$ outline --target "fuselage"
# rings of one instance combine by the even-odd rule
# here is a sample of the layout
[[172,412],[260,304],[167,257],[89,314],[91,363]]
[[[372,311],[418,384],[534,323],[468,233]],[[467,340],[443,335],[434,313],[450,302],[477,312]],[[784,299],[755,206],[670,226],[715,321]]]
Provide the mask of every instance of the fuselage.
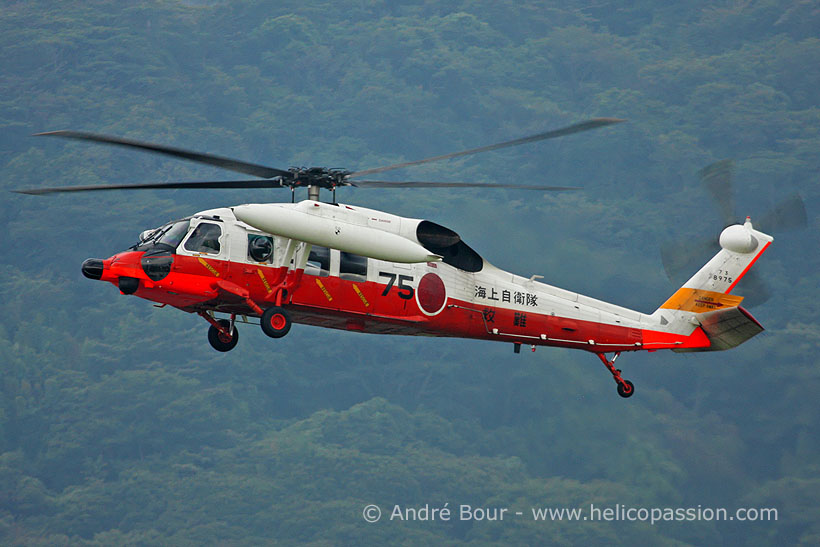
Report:
[[[372,257],[392,252],[383,241],[373,241],[377,251],[368,256],[297,240],[299,231],[284,236],[261,230],[237,219],[240,207],[206,211],[150,232],[141,243],[102,262],[99,279],[112,282],[124,292],[190,312],[223,313],[240,316],[258,316],[260,310],[275,304],[285,306],[295,323],[370,333],[473,338],[536,346],[562,346],[600,353],[641,350],[693,348],[708,346],[710,341],[695,327],[671,330],[664,328],[656,314],[648,315],[578,294],[498,269],[467,247],[454,232],[429,222],[403,218],[368,209],[325,203],[320,208],[341,207],[346,217],[336,217],[328,232],[304,237],[332,245],[333,238],[353,234],[352,223],[363,226],[339,246],[367,251],[366,238],[380,239],[379,231],[392,238],[405,237],[407,256],[431,258],[424,262],[398,262]],[[347,217],[367,220],[344,224]]]

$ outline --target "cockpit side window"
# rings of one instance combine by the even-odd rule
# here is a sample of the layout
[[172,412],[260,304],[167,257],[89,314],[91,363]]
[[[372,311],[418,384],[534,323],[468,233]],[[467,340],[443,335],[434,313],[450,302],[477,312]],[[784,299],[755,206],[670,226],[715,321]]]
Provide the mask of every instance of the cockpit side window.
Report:
[[219,253],[220,249],[219,238],[221,234],[221,229],[219,225],[210,223],[201,223],[195,229],[184,245],[185,249],[192,252],[215,254]]

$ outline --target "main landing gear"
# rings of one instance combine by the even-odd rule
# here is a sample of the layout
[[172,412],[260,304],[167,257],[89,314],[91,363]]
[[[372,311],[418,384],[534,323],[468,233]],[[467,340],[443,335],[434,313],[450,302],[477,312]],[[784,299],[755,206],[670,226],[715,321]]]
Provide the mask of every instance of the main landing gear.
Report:
[[289,332],[292,323],[288,313],[282,306],[271,306],[265,310],[261,317],[261,328],[265,334],[273,338],[280,338],[284,336]]
[[608,359],[604,353],[597,353],[597,355],[611,373],[617,385],[617,390],[619,395],[624,398],[631,397],[634,393],[634,385],[628,380],[624,380],[621,376],[621,370],[615,368],[614,364],[621,352],[616,352],[611,360]]
[[[216,319],[206,312],[200,312],[199,315],[205,319],[211,325],[208,331],[208,341],[215,350],[226,353],[236,347],[239,339],[239,333],[235,326],[236,315],[232,314],[230,319]],[[289,313],[282,306],[271,306],[264,311],[261,316],[261,327],[264,333],[273,338],[280,338],[286,335],[290,330],[292,323]]]

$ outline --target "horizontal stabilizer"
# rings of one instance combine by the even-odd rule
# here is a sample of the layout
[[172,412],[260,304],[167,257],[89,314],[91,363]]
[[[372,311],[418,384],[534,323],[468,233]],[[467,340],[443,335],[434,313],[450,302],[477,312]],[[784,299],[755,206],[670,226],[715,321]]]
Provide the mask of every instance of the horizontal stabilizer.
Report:
[[701,313],[695,316],[700,323],[701,328],[712,343],[710,347],[673,350],[678,352],[697,351],[716,351],[729,349],[737,346],[763,331],[764,329],[757,320],[752,317],[750,313],[741,307],[732,307],[727,309],[717,310]]

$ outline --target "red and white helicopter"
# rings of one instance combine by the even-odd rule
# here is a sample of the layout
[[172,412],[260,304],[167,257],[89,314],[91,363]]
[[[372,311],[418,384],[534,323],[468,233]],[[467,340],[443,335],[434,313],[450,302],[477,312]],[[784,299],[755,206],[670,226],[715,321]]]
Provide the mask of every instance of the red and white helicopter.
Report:
[[[27,194],[149,188],[276,188],[308,188],[308,199],[297,203],[248,204],[203,211],[142,233],[137,244],[106,259],[86,259],[81,268],[86,277],[113,283],[121,292],[199,315],[209,323],[208,340],[217,351],[233,350],[240,337],[236,325],[257,317],[264,333],[276,339],[286,335],[294,323],[371,333],[472,338],[512,343],[517,354],[522,345],[553,346],[585,350],[597,355],[614,377],[620,396],[631,397],[635,388],[613,365],[623,351],[670,349],[677,352],[724,350],[738,345],[764,330],[731,292],[774,238],[754,229],[750,220],[723,229],[718,253],[653,313],[646,314],[561,289],[498,269],[478,255],[456,232],[430,221],[400,217],[385,212],[334,202],[337,187],[496,187],[562,191],[570,188],[531,185],[359,180],[360,176],[562,136],[620,122],[611,118],[598,118],[528,137],[421,160],[354,172],[322,168],[294,168],[284,170],[177,148],[92,133],[61,131],[40,134],[130,147],[207,164],[258,177],[251,180],[102,185],[18,190]],[[320,202],[319,193],[322,188],[333,191],[333,203]]]

